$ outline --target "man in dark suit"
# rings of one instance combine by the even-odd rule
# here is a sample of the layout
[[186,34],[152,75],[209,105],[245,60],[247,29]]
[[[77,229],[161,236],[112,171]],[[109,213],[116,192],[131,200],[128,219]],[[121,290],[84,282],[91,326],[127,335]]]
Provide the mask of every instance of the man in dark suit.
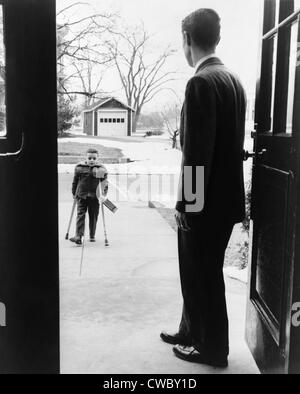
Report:
[[[181,144],[183,155],[176,218],[178,226],[178,239],[180,274],[183,299],[183,313],[178,333],[174,334],[163,332],[160,337],[166,342],[175,345],[173,349],[176,356],[184,360],[219,367],[226,367],[228,363],[229,346],[228,339],[228,323],[223,272],[224,254],[234,226],[245,219],[245,198],[243,172],[243,151],[245,132],[246,99],[244,90],[238,78],[224,66],[220,59],[214,53],[220,39],[220,18],[215,11],[208,9],[200,9],[188,16],[182,23],[183,47],[189,65],[195,68],[196,72],[187,85],[181,120]],[[204,168],[204,177],[200,167]]]

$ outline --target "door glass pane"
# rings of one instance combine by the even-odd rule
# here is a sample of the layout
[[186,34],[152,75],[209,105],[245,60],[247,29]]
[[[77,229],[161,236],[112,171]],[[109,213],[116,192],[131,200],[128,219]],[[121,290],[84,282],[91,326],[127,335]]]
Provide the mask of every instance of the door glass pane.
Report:
[[275,21],[275,27],[279,22],[280,6],[280,0],[276,0],[276,6]]
[[300,0],[294,0],[294,9],[295,11],[300,10]]
[[289,71],[289,75],[288,94],[287,115],[286,132],[290,134],[292,133],[292,126],[293,116],[294,102],[295,84],[296,72],[296,68],[298,60],[297,58],[298,54],[298,23],[294,23],[291,28],[291,43],[290,48]]
[[3,7],[4,6],[0,5],[0,137],[5,137],[6,135],[6,117],[5,96],[5,53],[4,36],[3,13]]
[[271,38],[271,39],[273,43],[273,55],[272,74],[272,93],[271,112],[271,131],[273,131],[274,121],[274,110],[275,94],[276,74],[277,59],[278,37],[276,34],[275,36]]

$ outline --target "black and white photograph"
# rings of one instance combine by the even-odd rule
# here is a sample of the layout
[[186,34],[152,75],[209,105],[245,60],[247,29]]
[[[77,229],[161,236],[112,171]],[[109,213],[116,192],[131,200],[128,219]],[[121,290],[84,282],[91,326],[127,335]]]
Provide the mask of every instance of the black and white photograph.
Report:
[[200,375],[300,375],[300,0],[62,0],[0,0],[0,375],[97,375],[96,391],[199,390],[202,385]]

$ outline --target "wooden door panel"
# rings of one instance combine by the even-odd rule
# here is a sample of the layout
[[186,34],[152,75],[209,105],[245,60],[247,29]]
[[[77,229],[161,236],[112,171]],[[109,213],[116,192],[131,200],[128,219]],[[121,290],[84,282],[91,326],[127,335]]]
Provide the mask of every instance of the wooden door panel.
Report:
[[270,332],[270,330],[266,328],[267,323],[262,316],[263,316],[253,302],[248,304],[246,333],[248,346],[262,374],[281,374],[285,372],[286,368],[286,358],[278,351],[278,347],[274,340],[274,338]]
[[259,190],[259,197],[255,199],[253,210],[253,216],[255,224],[253,241],[255,251],[253,255],[251,290],[251,300],[256,306],[275,341],[280,346],[281,331],[285,329],[286,288],[290,285],[286,281],[286,272],[289,272],[292,262],[288,252],[292,234],[288,233],[289,227],[288,223],[292,220],[290,207],[291,205],[291,183],[293,180],[293,174],[265,166],[259,166],[255,168],[255,173],[254,177],[255,181],[254,190]]
[[300,262],[296,260],[297,246],[297,223],[300,219],[297,209],[298,189],[300,167],[299,124],[300,115],[298,106],[300,93],[300,75],[299,64],[296,60],[296,50],[300,35],[300,2],[298,6],[293,0],[264,0],[264,19],[260,61],[261,65],[256,94],[256,131],[253,135],[255,139],[254,147],[255,153],[252,186],[251,210],[252,230],[252,243],[247,314],[247,342],[261,371],[265,373],[288,373],[295,370],[295,365],[300,365],[300,356],[291,345],[300,341],[299,334],[292,325],[291,318],[296,295],[295,284]]

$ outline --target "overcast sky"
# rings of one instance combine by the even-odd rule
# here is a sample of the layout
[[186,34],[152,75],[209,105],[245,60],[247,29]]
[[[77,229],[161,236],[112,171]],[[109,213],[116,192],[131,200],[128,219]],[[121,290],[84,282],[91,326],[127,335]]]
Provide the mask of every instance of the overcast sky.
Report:
[[[214,8],[219,14],[222,20],[222,38],[217,52],[225,64],[239,75],[249,95],[254,94],[257,71],[257,61],[259,37],[260,12],[263,0],[161,0],[89,0],[88,2],[98,11],[119,12],[126,24],[135,25],[142,21],[149,32],[154,33],[153,42],[158,51],[169,44],[178,49],[170,65],[180,71],[180,80],[173,83],[172,87],[179,95],[183,95],[185,84],[194,71],[187,64],[184,58],[182,50],[181,21],[187,15],[198,8],[205,7]],[[171,93],[166,92],[159,95],[152,104],[148,105],[148,110],[156,109],[171,98]],[[103,88],[107,90],[117,89],[117,79],[109,75],[105,80]],[[58,9],[75,2],[70,0],[56,0]],[[122,98],[122,92],[115,93]]]

